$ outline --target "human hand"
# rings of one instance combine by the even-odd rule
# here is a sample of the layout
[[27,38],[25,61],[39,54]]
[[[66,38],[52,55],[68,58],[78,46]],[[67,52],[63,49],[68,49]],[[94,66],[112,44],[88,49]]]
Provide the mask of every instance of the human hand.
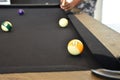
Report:
[[76,6],[72,1],[70,2],[69,2],[65,0],[60,0],[61,4],[60,5],[61,9],[65,10],[66,11],[70,10]]

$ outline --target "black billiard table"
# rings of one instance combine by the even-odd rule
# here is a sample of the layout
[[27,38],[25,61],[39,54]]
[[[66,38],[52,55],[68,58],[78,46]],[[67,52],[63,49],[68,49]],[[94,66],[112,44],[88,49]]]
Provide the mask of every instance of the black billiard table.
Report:
[[[39,72],[58,71],[70,71],[87,70],[101,68],[116,69],[120,69],[119,61],[113,56],[91,32],[75,17],[73,13],[69,12],[66,12],[60,9],[59,5],[51,4],[52,5],[45,4],[47,5],[1,5],[0,8],[0,23],[4,22],[5,21],[9,21],[12,23],[13,27],[11,31],[9,32],[4,32],[0,29],[0,73],[24,72]],[[70,40],[72,40],[73,39],[78,39],[82,41],[84,45],[84,49],[81,55],[75,56],[70,55],[67,49],[67,45]],[[59,19],[63,18],[63,17],[68,19],[69,23],[67,27],[63,28],[60,27],[58,23]],[[24,9],[25,12],[24,15],[19,15],[18,12],[19,9]]]

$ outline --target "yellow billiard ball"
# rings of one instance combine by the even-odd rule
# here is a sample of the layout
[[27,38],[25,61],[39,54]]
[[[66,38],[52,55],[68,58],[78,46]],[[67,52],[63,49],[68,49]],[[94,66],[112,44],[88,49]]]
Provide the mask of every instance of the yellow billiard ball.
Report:
[[74,39],[70,41],[67,46],[68,52],[72,55],[80,55],[82,52],[84,48],[84,47],[83,43],[79,40],[78,39]]
[[59,19],[59,26],[62,27],[67,27],[68,25],[68,19],[66,18],[63,18]]

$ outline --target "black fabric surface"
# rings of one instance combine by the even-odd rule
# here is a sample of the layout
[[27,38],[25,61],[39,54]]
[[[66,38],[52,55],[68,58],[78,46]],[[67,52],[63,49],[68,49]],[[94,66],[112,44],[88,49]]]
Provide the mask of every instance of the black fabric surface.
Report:
[[79,56],[72,56],[68,53],[67,48],[67,44],[70,40],[75,38],[79,39],[84,42],[78,34],[71,22],[69,20],[69,25],[65,28],[60,28],[58,24],[59,19],[63,17],[64,17],[68,18],[62,10],[58,8],[32,8],[24,7],[26,8],[21,7],[24,9],[25,13],[24,15],[20,16],[17,12],[19,8],[0,8],[0,23],[1,23],[6,20],[11,22],[13,24],[13,28],[11,32],[8,32],[6,33],[1,30],[0,31],[0,73],[18,72],[22,72],[41,71],[62,71],[81,70],[87,70],[95,68],[100,68],[100,65],[97,63],[92,54],[89,50],[85,44],[84,43],[85,47],[83,53]]

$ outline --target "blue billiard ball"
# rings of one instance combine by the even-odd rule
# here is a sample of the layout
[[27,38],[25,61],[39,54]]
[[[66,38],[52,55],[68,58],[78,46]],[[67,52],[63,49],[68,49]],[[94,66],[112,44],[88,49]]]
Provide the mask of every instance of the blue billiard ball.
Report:
[[18,12],[19,15],[23,15],[24,14],[24,10],[23,9],[19,9]]

